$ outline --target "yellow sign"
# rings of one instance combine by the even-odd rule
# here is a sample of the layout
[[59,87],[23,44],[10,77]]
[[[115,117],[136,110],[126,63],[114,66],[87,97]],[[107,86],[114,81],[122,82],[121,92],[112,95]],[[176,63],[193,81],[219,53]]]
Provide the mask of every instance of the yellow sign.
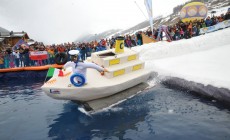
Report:
[[114,59],[109,61],[109,65],[115,65],[120,63],[120,59]]
[[138,70],[142,68],[142,64],[137,65],[133,66],[133,71],[134,71]]
[[132,55],[128,57],[128,61],[136,60],[136,55]]
[[124,37],[117,37],[116,42],[115,49],[115,53],[123,53],[124,51]]
[[116,71],[113,73],[114,78],[115,77],[121,75],[123,75],[125,73],[125,69],[120,70]]

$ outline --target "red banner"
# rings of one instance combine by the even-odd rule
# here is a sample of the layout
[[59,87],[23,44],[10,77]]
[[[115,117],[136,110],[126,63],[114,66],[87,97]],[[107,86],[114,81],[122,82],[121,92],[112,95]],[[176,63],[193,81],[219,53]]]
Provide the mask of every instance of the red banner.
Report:
[[34,51],[30,52],[30,59],[33,60],[43,60],[48,58],[48,54],[47,51]]

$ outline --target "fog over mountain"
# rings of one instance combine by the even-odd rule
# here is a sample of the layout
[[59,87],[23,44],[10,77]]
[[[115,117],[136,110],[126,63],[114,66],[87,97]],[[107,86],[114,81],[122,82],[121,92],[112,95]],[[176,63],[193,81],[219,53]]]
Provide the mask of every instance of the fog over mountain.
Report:
[[[115,33],[123,34],[135,31],[149,26],[147,19],[147,13],[144,4],[144,0],[96,0],[86,0],[82,1],[70,0],[63,1],[63,0],[12,0],[0,0],[0,15],[1,27],[10,31],[19,32],[23,31],[27,32],[30,37],[35,40],[47,44],[60,43],[78,41],[86,41],[108,37]],[[177,5],[182,5],[190,0],[153,0],[153,17],[163,16],[163,18],[155,21],[155,27],[159,24],[172,24],[178,20],[178,13],[169,16]],[[219,6],[229,5],[229,0],[199,0],[202,1],[210,1],[209,7],[215,8]]]
[[[154,18],[154,28],[157,28],[160,24],[167,25],[173,25],[179,21],[180,19],[180,11],[183,6],[187,3],[192,2],[198,2],[196,1],[204,2],[207,6],[210,13],[213,9],[214,9],[222,7],[230,6],[230,1],[228,0],[192,0],[185,2],[178,5],[174,7],[172,13],[166,16],[160,15]],[[96,35],[94,34],[89,34],[82,37],[76,39],[76,42],[81,41],[87,41],[98,40],[102,38],[106,38],[112,35],[117,34],[123,35],[125,34],[134,33],[139,30],[150,27],[148,19],[144,21],[137,24],[132,27],[125,29],[118,29],[117,28],[117,32],[112,32],[116,30],[109,30]]]
[[[144,4],[144,0],[75,0],[8,0],[0,0],[0,19],[1,23],[0,27],[2,27],[10,31],[18,32],[23,31],[27,32],[30,37],[35,40],[44,42],[46,44],[59,43],[70,42],[74,41],[79,38],[88,34],[98,34],[105,31],[113,29],[126,29],[131,27],[141,22],[146,20],[147,14]],[[177,5],[185,2],[189,0],[154,0],[153,7],[153,16],[155,17],[159,15],[166,15],[172,13],[172,9]]]

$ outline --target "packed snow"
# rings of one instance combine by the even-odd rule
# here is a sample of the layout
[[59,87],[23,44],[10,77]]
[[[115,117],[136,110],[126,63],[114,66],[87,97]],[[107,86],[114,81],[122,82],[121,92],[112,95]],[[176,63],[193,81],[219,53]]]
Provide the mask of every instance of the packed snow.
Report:
[[146,62],[146,68],[150,69],[154,72],[157,72],[159,76],[175,77],[205,85],[211,85],[218,88],[225,88],[230,89],[230,28],[226,28],[221,30],[203,35],[189,39],[185,39],[177,41],[171,42],[170,43],[165,41],[154,43],[147,44],[131,48],[136,51],[140,52],[140,58]]

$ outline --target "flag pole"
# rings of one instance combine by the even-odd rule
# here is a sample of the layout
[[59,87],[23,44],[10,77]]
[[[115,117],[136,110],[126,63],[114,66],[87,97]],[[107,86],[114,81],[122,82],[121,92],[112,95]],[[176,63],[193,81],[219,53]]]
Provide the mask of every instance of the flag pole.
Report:
[[147,21],[148,19],[144,13],[139,6],[135,0],[134,2],[142,13],[146,19]]
[[44,82],[45,84],[48,74],[49,71],[52,66],[49,66],[49,68],[46,74],[46,76]]
[[144,3],[146,7],[147,12],[149,17],[149,21],[152,33],[153,31],[153,21],[152,8],[152,0],[144,0]]
[[[44,84],[45,84],[47,77],[49,69],[48,70],[46,74],[45,81],[44,79]],[[50,67],[49,66],[49,68],[50,68]]]

